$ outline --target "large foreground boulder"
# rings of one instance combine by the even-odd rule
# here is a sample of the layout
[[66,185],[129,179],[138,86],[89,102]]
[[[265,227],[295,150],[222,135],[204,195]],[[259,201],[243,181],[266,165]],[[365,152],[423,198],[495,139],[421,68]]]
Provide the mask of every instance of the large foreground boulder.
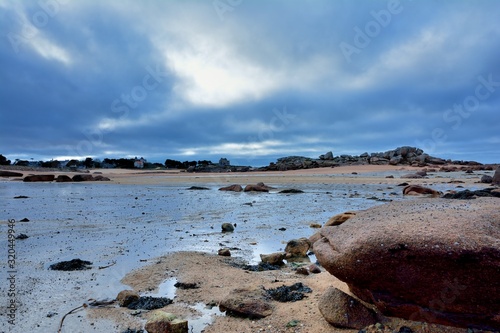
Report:
[[323,227],[320,231],[322,238],[314,243],[314,251],[321,265],[330,273],[347,283],[354,294],[363,300],[373,303],[385,315],[458,327],[473,327],[483,329],[500,329],[500,211],[498,198],[480,198],[467,202],[425,198],[412,202],[393,202],[363,211],[339,226]]

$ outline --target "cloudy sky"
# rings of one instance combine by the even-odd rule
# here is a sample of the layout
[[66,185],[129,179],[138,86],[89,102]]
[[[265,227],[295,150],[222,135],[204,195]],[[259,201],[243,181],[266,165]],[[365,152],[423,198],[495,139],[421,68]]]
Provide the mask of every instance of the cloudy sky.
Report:
[[0,25],[2,36],[0,43],[0,153],[11,159],[47,159],[125,157],[143,156],[150,161],[163,162],[167,159],[190,160],[229,158],[234,165],[265,165],[279,157],[293,155],[315,157],[332,150],[334,155],[384,151],[404,145],[417,146],[434,156],[492,163],[500,160],[500,1],[422,1],[398,0],[342,1],[338,0],[292,1],[211,0],[189,1],[85,1],[53,0],[28,1],[2,0],[0,4]]

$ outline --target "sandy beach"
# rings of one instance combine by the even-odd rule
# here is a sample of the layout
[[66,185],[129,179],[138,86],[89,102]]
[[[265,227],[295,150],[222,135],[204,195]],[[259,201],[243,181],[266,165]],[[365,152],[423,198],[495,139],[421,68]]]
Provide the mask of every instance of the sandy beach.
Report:
[[[482,175],[492,175],[493,171],[457,172],[431,172],[423,179],[403,179],[402,175],[419,171],[423,168],[366,165],[277,172],[256,172],[215,174],[182,172],[175,170],[124,170],[110,169],[90,170],[90,174],[108,176],[112,181],[59,184],[25,183],[5,178],[0,181],[1,197],[8,204],[1,212],[1,228],[6,231],[10,220],[15,218],[17,233],[26,233],[30,238],[16,241],[17,309],[16,325],[4,326],[7,332],[44,331],[56,332],[64,314],[88,301],[114,298],[120,290],[131,289],[142,295],[168,296],[175,301],[164,309],[188,320],[194,332],[214,333],[219,332],[355,332],[359,330],[336,328],[326,322],[317,308],[318,297],[331,285],[349,294],[348,286],[325,271],[307,276],[298,275],[290,263],[277,271],[253,272],[233,266],[233,262],[256,263],[259,254],[280,251],[289,239],[312,236],[316,231],[310,224],[324,224],[329,217],[347,210],[365,209],[392,200],[420,200],[402,196],[400,183],[425,185],[443,192],[464,189],[478,189],[490,186],[479,182]],[[268,289],[300,282],[314,290],[304,300],[291,303],[273,302],[273,315],[260,320],[239,318],[225,315],[219,311],[217,305],[231,290],[241,287]],[[62,332],[120,332],[143,329],[149,311],[135,311],[113,305],[103,307],[86,307],[65,318]],[[468,330],[381,317],[380,321],[395,330],[407,325],[415,332],[466,333]],[[222,193],[217,188],[231,184],[255,184],[260,182],[276,187],[270,194]],[[48,270],[48,264],[77,257],[93,261],[92,269],[72,272],[59,272]],[[279,196],[278,190],[291,187],[305,190],[304,196]],[[221,222],[238,223],[236,230],[231,236],[219,232]],[[198,288],[185,290],[173,288],[173,281],[197,284]],[[23,170],[23,174],[72,174],[64,171]],[[217,249],[223,247],[234,248],[232,257],[217,256]],[[207,186],[211,191],[190,192],[185,189],[193,185]],[[3,300],[1,321],[6,321],[6,306]],[[7,239],[1,239],[3,248],[7,248]],[[21,195],[29,197],[21,200],[12,198]],[[16,222],[28,216],[29,222]],[[2,285],[2,297],[8,293]],[[2,269],[5,273],[9,269],[4,263]]]

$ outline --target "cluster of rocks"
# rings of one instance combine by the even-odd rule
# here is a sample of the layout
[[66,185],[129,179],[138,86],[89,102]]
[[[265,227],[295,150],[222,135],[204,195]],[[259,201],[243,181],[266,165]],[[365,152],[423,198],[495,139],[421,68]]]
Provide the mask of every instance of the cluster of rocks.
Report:
[[0,170],[0,177],[23,177],[23,174],[18,172],[9,171],[5,170]]
[[242,192],[240,191],[249,192],[269,192],[269,190],[274,189],[273,187],[263,184],[265,183],[260,182],[256,184],[249,184],[247,185],[243,188],[241,185],[237,184],[230,185],[225,187],[219,188],[220,191],[225,191]]
[[[270,301],[271,300],[282,302],[293,302],[298,301],[306,297],[304,293],[311,293],[311,289],[299,282],[289,286],[283,286],[272,289],[257,289],[239,288],[234,290],[226,297],[220,301],[219,307],[221,311],[229,315],[254,319],[258,319],[266,317],[270,315],[274,312],[274,307]],[[284,252],[279,252],[260,255],[261,259],[257,269],[253,269],[246,265],[241,265],[242,269],[253,271],[272,270],[279,269],[285,265],[284,260],[291,262],[300,262],[308,257],[308,253],[312,245],[308,238],[292,239],[286,245]],[[321,273],[321,269],[315,264],[300,264],[295,266],[296,273],[304,275],[315,274]],[[223,255],[220,249],[218,255]]]
[[212,164],[210,165],[203,165],[189,166],[186,170],[186,172],[190,173],[199,172],[222,173],[227,172],[245,172],[250,171],[253,169],[249,166],[237,166]]
[[78,174],[71,177],[64,175],[60,175],[56,176],[51,174],[43,174],[41,175],[29,175],[23,178],[24,183],[25,182],[71,182],[94,181],[110,181],[110,178],[100,175],[95,176],[88,174]]
[[344,165],[362,165],[366,164],[379,165],[405,165],[421,167],[428,166],[443,166],[447,164],[460,165],[466,167],[475,167],[478,171],[485,167],[480,163],[472,161],[453,161],[431,156],[427,154],[421,149],[414,147],[404,146],[384,152],[370,153],[366,152],[358,156],[345,155],[335,156],[331,151],[319,156],[317,159],[299,156],[292,156],[279,158],[276,163],[272,163],[268,166],[259,169],[265,171],[281,171],[301,169],[306,169],[322,167],[332,167]]

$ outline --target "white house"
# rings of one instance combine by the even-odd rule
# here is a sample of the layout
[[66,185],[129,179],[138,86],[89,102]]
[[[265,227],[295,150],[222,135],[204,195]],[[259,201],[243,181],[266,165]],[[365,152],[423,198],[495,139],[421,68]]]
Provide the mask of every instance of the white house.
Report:
[[134,168],[138,168],[140,169],[144,168],[146,162],[147,162],[142,156],[139,160],[136,156],[134,163]]

